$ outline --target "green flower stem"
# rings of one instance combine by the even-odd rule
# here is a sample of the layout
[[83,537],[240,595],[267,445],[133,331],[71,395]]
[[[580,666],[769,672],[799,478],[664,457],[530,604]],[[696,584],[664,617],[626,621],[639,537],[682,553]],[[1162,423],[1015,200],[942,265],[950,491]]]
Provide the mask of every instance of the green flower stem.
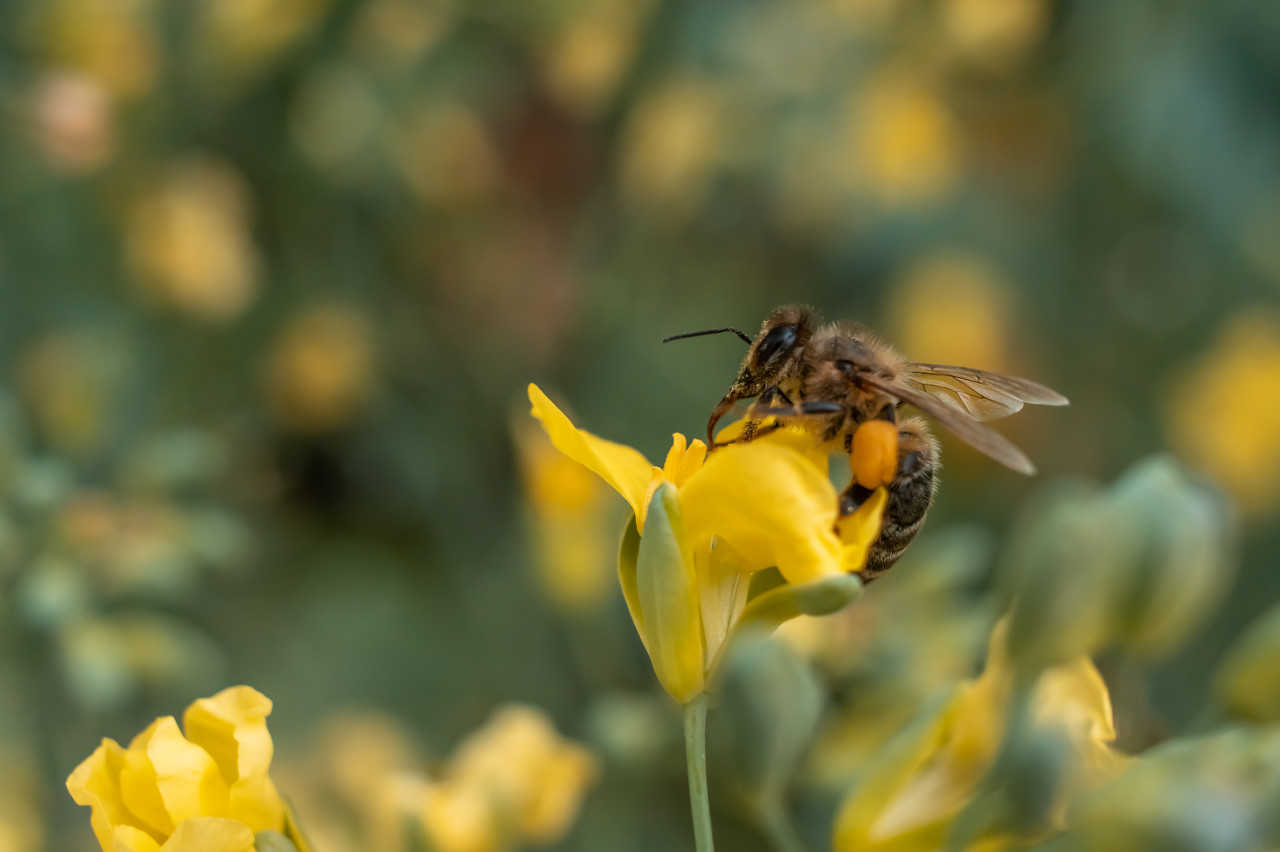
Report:
[[770,795],[759,803],[758,812],[761,828],[768,838],[776,852],[807,852],[805,845],[787,814],[784,806],[779,798]]
[[708,793],[705,751],[705,727],[708,696],[700,692],[683,707],[687,765],[692,815],[697,852],[714,852]]

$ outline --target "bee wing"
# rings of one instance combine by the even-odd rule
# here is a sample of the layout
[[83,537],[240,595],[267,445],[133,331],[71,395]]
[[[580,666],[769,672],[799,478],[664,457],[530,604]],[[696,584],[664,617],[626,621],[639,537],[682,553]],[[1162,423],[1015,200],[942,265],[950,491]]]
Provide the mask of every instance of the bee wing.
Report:
[[901,381],[967,414],[977,420],[984,421],[1002,418],[1021,410],[1024,403],[1059,406],[1068,404],[1068,399],[1047,387],[1026,379],[997,374],[970,368],[934,364],[912,363]]
[[1035,475],[1035,467],[1027,456],[1004,436],[982,424],[965,412],[949,403],[945,403],[919,388],[911,385],[906,385],[872,374],[860,374],[859,380],[891,395],[915,407],[935,419],[944,427],[973,448],[1017,472],[1027,475]]

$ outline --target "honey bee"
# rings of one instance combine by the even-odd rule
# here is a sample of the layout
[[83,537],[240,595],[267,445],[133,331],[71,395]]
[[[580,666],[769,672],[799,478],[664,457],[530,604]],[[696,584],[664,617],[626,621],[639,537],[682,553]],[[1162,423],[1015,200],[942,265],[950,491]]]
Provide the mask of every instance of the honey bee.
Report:
[[[715,449],[715,425],[739,401],[754,398],[737,441],[749,441],[785,423],[799,423],[831,449],[852,453],[855,432],[862,423],[879,419],[898,426],[897,456],[881,531],[861,572],[864,581],[872,580],[894,565],[918,531],[936,493],[941,447],[921,417],[898,418],[898,409],[905,403],[926,414],[969,445],[1020,474],[1033,475],[1036,469],[1026,455],[1000,434],[980,422],[1014,414],[1026,404],[1067,405],[1066,397],[1033,381],[963,367],[911,362],[864,326],[854,323],[822,324],[811,308],[784,305],[771,312],[754,339],[732,327],[671,336],[664,341],[729,332],[739,335],[750,348],[729,391],[714,408],[707,424],[708,447]],[[855,478],[839,496],[839,515],[850,515],[874,491]]]

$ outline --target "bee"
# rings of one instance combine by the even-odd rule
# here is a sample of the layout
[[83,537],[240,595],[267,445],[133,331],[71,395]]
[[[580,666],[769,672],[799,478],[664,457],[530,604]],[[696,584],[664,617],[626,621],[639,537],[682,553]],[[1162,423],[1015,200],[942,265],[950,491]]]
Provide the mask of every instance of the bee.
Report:
[[[1026,403],[1057,406],[1069,404],[1064,396],[1034,381],[963,367],[911,362],[866,327],[856,323],[822,324],[812,308],[786,305],[773,310],[754,339],[735,328],[712,329],[669,337],[665,341],[732,331],[749,344],[749,350],[731,387],[713,410],[707,425],[708,448],[716,449],[715,429],[718,422],[738,401],[754,399],[736,442],[749,441],[786,423],[799,423],[833,451],[852,453],[855,432],[863,422],[880,419],[896,425],[898,432],[897,463],[890,482],[883,526],[860,575],[869,582],[893,566],[917,533],[936,494],[941,447],[922,417],[899,418],[899,410],[905,403],[926,414],[969,445],[1020,474],[1033,475],[1036,470],[1028,457],[1007,439],[981,422],[1014,414]],[[839,496],[839,515],[852,514],[873,491],[855,478]]]

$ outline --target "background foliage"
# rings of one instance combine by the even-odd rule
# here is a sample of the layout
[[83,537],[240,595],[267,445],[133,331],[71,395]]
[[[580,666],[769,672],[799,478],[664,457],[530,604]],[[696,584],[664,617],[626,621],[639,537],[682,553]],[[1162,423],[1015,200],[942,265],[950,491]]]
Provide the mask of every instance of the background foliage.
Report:
[[[914,358],[1027,374],[1066,393],[1070,409],[1026,411],[1001,427],[1039,463],[1041,478],[1024,481],[944,437],[946,474],[930,524],[899,570],[837,625],[792,640],[821,664],[833,737],[846,692],[909,708],[935,686],[973,673],[995,610],[986,590],[1005,530],[1047,479],[1110,480],[1143,454],[1168,449],[1220,486],[1236,506],[1235,575],[1219,612],[1169,664],[1103,657],[1126,749],[1193,727],[1213,668],[1242,627],[1277,599],[1280,549],[1280,242],[1280,8],[1266,3],[1049,0],[536,0],[184,0],[3,0],[0,10],[0,614],[0,849],[91,849],[88,821],[62,792],[62,779],[104,734],[119,738],[229,683],[250,683],[272,698],[280,774],[295,769],[300,807],[342,796],[308,788],[353,707],[387,714],[421,753],[439,760],[502,701],[535,703],[604,757],[605,772],[563,849],[679,849],[690,845],[677,712],[657,691],[611,576],[619,502],[552,472],[525,425],[524,384],[551,386],[585,427],[660,457],[673,430],[697,435],[742,355],[731,336],[660,346],[666,334],[729,324],[749,330],[776,304],[799,301],[873,325]],[[818,749],[795,782],[802,829],[815,843],[826,836],[840,777],[857,770],[854,750]],[[725,849],[757,849],[759,837],[712,781],[718,834]],[[347,828],[316,825],[317,844],[337,850]],[[845,734],[875,739],[866,722]]]

